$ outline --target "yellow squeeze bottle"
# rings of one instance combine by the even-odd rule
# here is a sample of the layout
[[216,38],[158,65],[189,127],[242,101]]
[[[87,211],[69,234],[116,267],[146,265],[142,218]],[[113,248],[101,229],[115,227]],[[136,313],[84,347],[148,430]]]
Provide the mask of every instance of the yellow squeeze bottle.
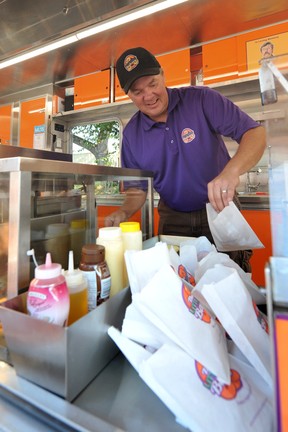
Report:
[[131,250],[135,250],[137,251],[142,250],[143,246],[142,239],[142,232],[140,229],[140,222],[133,222],[127,221],[129,222],[123,222],[119,225],[122,231],[122,235],[124,252],[124,286],[128,286],[129,282],[125,260],[125,251]]
[[65,277],[69,292],[70,300],[70,310],[68,318],[68,325],[70,325],[88,313],[88,289],[87,282],[81,271],[78,269],[74,269],[74,259],[73,252],[71,249],[69,252],[68,266],[68,270],[63,273]]

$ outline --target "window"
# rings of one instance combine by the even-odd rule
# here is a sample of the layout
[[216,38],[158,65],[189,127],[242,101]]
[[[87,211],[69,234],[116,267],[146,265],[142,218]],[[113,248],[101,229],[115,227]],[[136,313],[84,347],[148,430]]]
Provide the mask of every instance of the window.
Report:
[[[120,166],[120,123],[116,120],[99,122],[77,125],[71,129],[72,141],[72,152],[73,162],[78,163],[103,165],[108,166]],[[95,182],[95,195],[111,195],[120,193],[120,183],[117,181]]]
[[78,163],[84,163],[111,166],[120,166],[120,123],[116,120],[101,122],[91,123],[74,126],[71,130],[72,140],[72,146],[73,162]]

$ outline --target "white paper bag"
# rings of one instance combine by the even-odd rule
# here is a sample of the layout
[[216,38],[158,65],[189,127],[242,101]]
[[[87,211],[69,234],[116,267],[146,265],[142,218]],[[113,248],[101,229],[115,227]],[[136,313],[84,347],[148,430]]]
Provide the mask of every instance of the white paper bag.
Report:
[[179,247],[179,256],[173,247],[169,249],[170,262],[173,268],[182,280],[185,280],[192,290],[195,285],[195,274],[199,265],[199,261],[201,261],[205,256],[211,252],[217,252],[215,246],[211,244],[207,238],[203,236],[197,238],[192,238],[185,240],[181,241]]
[[264,246],[250,226],[232,200],[220,213],[216,212],[210,203],[206,203],[206,208],[209,226],[216,246],[219,251],[230,251],[263,248]]
[[[268,324],[266,318],[258,309],[252,298],[235,269],[222,268],[222,278],[223,279],[219,279],[219,268],[214,268],[206,272],[203,278],[209,275],[215,282],[208,284],[201,284],[201,280],[197,287],[200,291],[219,320],[231,338],[244,355],[272,388],[272,376],[270,352],[270,341],[268,331]],[[224,271],[227,277],[223,277]]]
[[128,338],[146,347],[150,350],[156,350],[169,341],[169,338],[146,318],[135,306],[132,299],[132,303],[126,308],[126,311],[122,326],[122,334]]
[[258,287],[251,278],[251,274],[246,272],[234,261],[225,253],[210,252],[199,264],[195,272],[195,279],[197,283],[208,270],[216,266],[219,271],[219,275],[217,279],[221,278],[221,268],[219,269],[218,265],[222,265],[226,267],[233,268],[237,271],[242,280],[256,304],[266,304],[266,298],[260,291]]
[[176,252],[174,248],[169,248],[169,255],[170,263],[175,272],[178,273],[178,268],[181,263],[180,261],[180,257],[178,253]]
[[[179,249],[179,261],[178,270],[180,265],[184,266],[185,271],[194,277],[200,261],[208,254],[213,251],[216,252],[215,246],[211,244],[207,238],[202,236],[198,238],[192,238],[181,242]],[[189,282],[189,277],[185,277],[184,279]],[[178,273],[182,278],[184,277],[179,274],[179,270]]]
[[209,252],[216,251],[216,249],[214,245],[212,245],[210,241],[204,236],[199,236],[201,237],[193,238],[189,239],[181,242],[180,247],[188,245],[192,245],[196,248],[197,258],[198,262],[206,256]]
[[143,287],[147,284],[156,272],[161,268],[163,264],[170,264],[169,252],[167,244],[162,242],[158,242],[155,246],[146,250],[137,251],[131,250],[127,250],[124,255],[130,287],[132,294],[140,292]]
[[133,294],[133,303],[138,310],[151,322],[163,332],[166,336],[183,349],[193,358],[204,364],[225,383],[229,383],[230,379],[230,372],[227,347],[224,330],[215,319],[205,310],[197,299],[193,297],[182,281],[175,273],[170,265],[164,265],[154,276],[148,284],[144,287],[140,293]]
[[228,432],[232,431],[243,432],[273,432],[273,422],[272,391],[252,367],[229,355],[229,360],[231,367],[231,384],[227,386],[222,384],[215,375],[210,372],[205,366],[197,362],[191,362],[191,357],[177,345],[165,345],[145,361],[139,365],[139,375],[184,425],[194,432]]
[[144,361],[148,359],[152,354],[141,345],[136,343],[132,341],[124,335],[119,330],[112,326],[108,328],[108,334],[118,347],[127,359],[137,372],[139,372],[139,365]]
[[179,258],[180,256],[180,262],[188,272],[193,276],[198,265],[197,252],[197,250],[194,244],[189,243],[185,243],[180,245]]

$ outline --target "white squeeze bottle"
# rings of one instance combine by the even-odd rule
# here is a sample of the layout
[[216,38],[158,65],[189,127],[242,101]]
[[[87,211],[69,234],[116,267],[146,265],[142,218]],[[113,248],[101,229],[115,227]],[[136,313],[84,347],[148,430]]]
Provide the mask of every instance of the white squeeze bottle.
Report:
[[96,240],[96,244],[101,245],[105,247],[105,258],[110,271],[111,281],[110,298],[124,288],[124,253],[122,235],[122,231],[120,227],[107,227],[103,228],[100,228],[98,237]]
[[83,274],[79,269],[74,269],[74,255],[72,249],[69,252],[68,266],[68,270],[64,272],[64,276],[68,287],[70,299],[70,310],[68,318],[68,325],[70,325],[88,313],[88,285],[86,279]]
[[62,274],[62,268],[60,264],[52,263],[51,258],[51,254],[47,252],[45,264],[40,265],[35,268],[35,277],[31,282],[28,290],[27,299],[27,306],[28,314],[32,317],[62,326],[66,325],[68,317],[70,304],[69,293],[65,278]]
[[140,222],[135,222],[129,221],[120,223],[120,227],[122,231],[122,235],[124,252],[124,286],[128,286],[128,278],[126,266],[125,261],[125,251],[130,250],[142,250],[143,244],[142,232],[140,229]]

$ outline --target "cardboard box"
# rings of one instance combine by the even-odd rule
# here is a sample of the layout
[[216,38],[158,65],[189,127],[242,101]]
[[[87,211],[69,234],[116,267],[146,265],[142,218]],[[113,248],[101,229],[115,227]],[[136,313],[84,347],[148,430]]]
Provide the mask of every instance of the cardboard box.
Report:
[[122,324],[126,309],[131,301],[130,289],[126,288],[85,316],[68,327],[62,327],[27,316],[26,301],[27,292],[0,304],[0,319],[2,323],[6,342],[16,374],[70,401],[74,399],[119,352],[117,347],[107,333],[107,329],[112,325],[120,329]]

